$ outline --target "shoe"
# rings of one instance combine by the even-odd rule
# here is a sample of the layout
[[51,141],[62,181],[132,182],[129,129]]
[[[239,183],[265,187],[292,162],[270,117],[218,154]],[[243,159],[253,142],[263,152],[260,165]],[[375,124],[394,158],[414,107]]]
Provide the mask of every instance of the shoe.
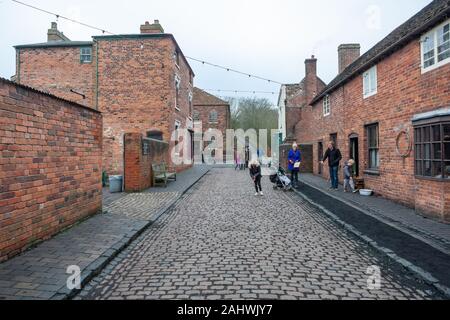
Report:
[[354,190],[353,193],[355,194],[359,192],[359,190]]
[[255,192],[255,196],[259,196],[259,195],[258,191],[256,194]]
[[332,187],[327,188],[330,190],[331,190],[335,189]]
[[260,194],[260,196],[264,196],[264,195],[262,191],[258,194]]

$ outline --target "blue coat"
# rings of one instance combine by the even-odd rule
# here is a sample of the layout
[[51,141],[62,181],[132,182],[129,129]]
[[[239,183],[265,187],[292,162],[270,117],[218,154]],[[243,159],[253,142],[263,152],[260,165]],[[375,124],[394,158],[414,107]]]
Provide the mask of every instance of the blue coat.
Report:
[[[288,159],[288,170],[291,171],[299,171],[299,168],[294,168],[294,164],[297,162],[301,162],[301,154],[300,150],[297,149],[296,153],[292,148],[289,152]],[[293,163],[290,162],[292,161]]]

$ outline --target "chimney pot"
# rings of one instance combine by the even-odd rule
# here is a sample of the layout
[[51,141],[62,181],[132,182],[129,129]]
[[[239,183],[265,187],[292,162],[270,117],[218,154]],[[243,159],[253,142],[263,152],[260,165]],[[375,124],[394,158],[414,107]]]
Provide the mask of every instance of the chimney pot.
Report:
[[154,23],[151,24],[147,21],[142,25],[140,27],[141,34],[155,34],[164,33],[164,29],[162,27],[159,22],[159,20],[154,20]]
[[53,29],[57,30],[57,23],[56,22],[52,22],[51,25],[51,29]]

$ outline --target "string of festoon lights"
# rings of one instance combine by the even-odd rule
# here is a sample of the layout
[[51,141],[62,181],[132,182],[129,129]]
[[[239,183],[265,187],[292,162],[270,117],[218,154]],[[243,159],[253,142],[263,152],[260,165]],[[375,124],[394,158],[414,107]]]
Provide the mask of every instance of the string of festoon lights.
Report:
[[[10,0],[15,3],[41,12],[50,15],[55,16],[57,20],[60,19],[68,21],[100,32],[105,35],[112,35],[118,37],[125,37],[102,28],[76,20],[42,8],[17,0]],[[269,83],[277,84],[282,85],[282,83],[278,81],[273,80],[256,75],[237,70],[232,68],[209,62],[201,59],[185,56],[187,59],[209,66],[245,76],[249,78],[265,81]],[[239,90],[205,89],[205,91],[213,92],[234,93],[241,93],[264,94],[275,94],[275,92],[264,91],[250,90]]]

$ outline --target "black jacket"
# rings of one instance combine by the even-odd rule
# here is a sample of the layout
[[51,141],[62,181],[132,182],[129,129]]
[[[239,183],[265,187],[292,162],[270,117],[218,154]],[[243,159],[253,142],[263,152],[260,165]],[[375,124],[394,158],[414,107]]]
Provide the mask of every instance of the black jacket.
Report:
[[250,166],[250,176],[253,178],[261,177],[261,167],[259,166]]
[[327,149],[323,159],[324,162],[327,158],[328,160],[329,167],[332,167],[339,166],[340,161],[342,160],[342,156],[340,150],[336,148],[332,149],[333,150]]

